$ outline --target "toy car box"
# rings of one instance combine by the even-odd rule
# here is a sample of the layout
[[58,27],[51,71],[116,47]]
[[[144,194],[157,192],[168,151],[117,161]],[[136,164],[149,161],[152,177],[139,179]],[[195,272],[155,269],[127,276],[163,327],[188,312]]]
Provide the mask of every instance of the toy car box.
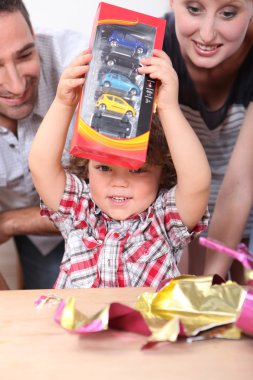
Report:
[[165,26],[165,20],[101,2],[98,7],[94,23],[90,44],[93,56],[85,86],[81,95],[77,112],[75,128],[70,151],[72,155],[96,160],[104,163],[124,166],[133,169],[137,169],[145,162],[152,114],[156,92],[156,81],[144,75],[140,75],[137,70],[140,65],[140,58],[152,55],[153,48],[162,49]]

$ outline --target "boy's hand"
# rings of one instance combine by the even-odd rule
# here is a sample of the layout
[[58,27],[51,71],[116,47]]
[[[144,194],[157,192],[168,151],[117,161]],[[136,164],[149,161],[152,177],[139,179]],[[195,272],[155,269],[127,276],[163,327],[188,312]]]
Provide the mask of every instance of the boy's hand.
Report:
[[89,49],[87,49],[70,64],[63,72],[58,85],[56,96],[56,100],[63,104],[63,105],[71,107],[76,106],[80,93],[85,82],[85,76],[89,69],[89,64],[92,58],[92,55]]
[[158,94],[157,99],[157,104],[158,110],[163,110],[170,109],[174,107],[178,107],[178,78],[176,73],[172,66],[171,60],[166,53],[161,50],[154,49],[152,57],[142,58],[141,62],[144,66],[138,69],[139,74],[149,74],[150,78],[159,80],[160,81]]

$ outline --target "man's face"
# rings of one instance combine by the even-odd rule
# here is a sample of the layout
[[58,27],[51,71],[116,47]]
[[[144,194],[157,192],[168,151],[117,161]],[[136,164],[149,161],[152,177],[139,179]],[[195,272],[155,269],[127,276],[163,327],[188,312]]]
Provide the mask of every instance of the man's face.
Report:
[[34,37],[25,20],[20,12],[12,13],[0,13],[0,125],[4,126],[8,128],[16,124],[16,121],[26,118],[32,111],[36,102],[39,78],[40,70],[40,66],[38,54],[34,42]]

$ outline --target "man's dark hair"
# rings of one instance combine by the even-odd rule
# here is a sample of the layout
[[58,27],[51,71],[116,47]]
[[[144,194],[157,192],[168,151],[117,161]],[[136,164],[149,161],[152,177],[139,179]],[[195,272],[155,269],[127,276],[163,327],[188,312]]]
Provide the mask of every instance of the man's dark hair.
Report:
[[9,13],[20,12],[23,16],[29,27],[29,28],[33,34],[33,30],[29,14],[22,0],[0,0],[0,14],[3,13]]

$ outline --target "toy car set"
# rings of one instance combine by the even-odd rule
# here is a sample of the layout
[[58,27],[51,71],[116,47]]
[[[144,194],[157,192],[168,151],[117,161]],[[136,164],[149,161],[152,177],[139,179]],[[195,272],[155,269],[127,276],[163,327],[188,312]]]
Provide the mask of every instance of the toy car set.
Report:
[[94,25],[93,35],[91,39],[91,43],[93,58],[90,64],[90,69],[86,79],[86,84],[80,99],[76,126],[71,148],[72,154],[100,160],[111,163],[116,162],[132,168],[139,167],[145,160],[147,144],[156,88],[156,82],[147,77],[138,73],[138,68],[141,64],[141,58],[152,54],[153,48],[161,48],[163,39],[165,22],[161,19],[128,10],[105,3],[100,3]]

